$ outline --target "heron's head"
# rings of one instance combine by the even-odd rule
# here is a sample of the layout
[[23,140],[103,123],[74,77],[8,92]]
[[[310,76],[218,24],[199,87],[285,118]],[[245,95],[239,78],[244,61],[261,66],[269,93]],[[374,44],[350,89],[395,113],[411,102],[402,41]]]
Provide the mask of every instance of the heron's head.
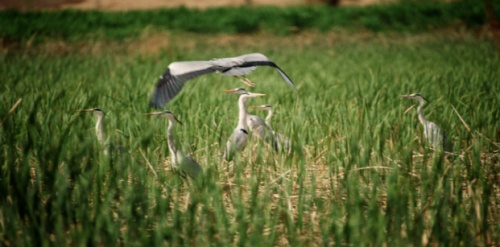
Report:
[[420,101],[427,101],[423,96],[417,93],[411,93],[413,94],[403,95],[399,96],[402,98],[406,98],[413,99]]
[[266,95],[264,94],[258,93],[254,93],[246,91],[244,88],[237,88],[229,90],[224,90],[224,92],[229,93],[236,93],[240,94],[240,100],[246,101],[246,99],[253,97],[258,97]]
[[265,96],[265,94],[257,93],[248,92],[245,94],[241,94],[239,98],[241,100],[244,102],[249,98]]
[[270,105],[264,104],[266,105],[254,106],[250,106],[250,108],[258,109],[262,110],[266,110],[268,111],[272,110],[272,106]]
[[172,112],[167,110],[168,111],[159,112],[155,112],[143,114],[146,116],[154,116],[167,118],[169,120],[174,123],[178,123],[182,125],[182,121],[181,123]]
[[245,89],[240,87],[240,88],[231,89],[227,90],[224,90],[225,93],[234,93],[242,95],[243,94],[248,94],[248,93]]
[[99,117],[102,117],[106,115],[100,108],[93,108],[91,109],[85,109],[77,110],[77,112],[90,112]]

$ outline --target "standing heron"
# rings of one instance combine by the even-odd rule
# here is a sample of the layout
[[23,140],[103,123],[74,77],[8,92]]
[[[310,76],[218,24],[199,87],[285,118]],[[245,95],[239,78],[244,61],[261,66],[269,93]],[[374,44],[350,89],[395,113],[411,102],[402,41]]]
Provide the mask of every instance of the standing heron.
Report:
[[107,147],[107,143],[105,143],[104,122],[104,117],[107,115],[101,109],[97,108],[93,108],[91,109],[85,109],[77,110],[77,112],[90,112],[94,114],[97,118],[95,129],[98,142],[105,147],[104,152],[107,156],[108,152]]
[[404,95],[399,96],[402,98],[406,98],[418,100],[419,104],[417,110],[418,114],[418,118],[420,122],[424,128],[424,136],[433,148],[442,150],[444,148],[445,151],[452,151],[452,146],[447,144],[447,138],[445,132],[438,125],[433,122],[427,120],[424,114],[423,109],[426,104],[426,99],[421,95],[417,93],[412,94]]
[[[246,120],[248,128],[252,133],[252,136],[255,136],[272,146],[275,151],[279,151],[279,147],[276,141],[272,130],[269,125],[265,122],[259,117],[255,115],[250,114],[247,112]],[[226,90],[226,92],[240,94],[240,95],[248,93],[244,88],[237,88],[232,90]]]
[[218,72],[225,76],[233,76],[237,78],[246,85],[254,87],[254,85],[249,79],[244,76],[256,69],[256,66],[269,66],[275,68],[287,84],[296,90],[295,86],[291,80],[280,67],[264,55],[259,53],[253,53],[229,58],[224,58],[205,61],[183,61],[170,63],[166,70],[157,83],[150,100],[150,105],[155,108],[161,108],[176,96],[181,90],[185,83],[189,80],[208,73]]
[[164,111],[162,112],[154,112],[145,114],[143,115],[150,116],[154,116],[167,118],[169,122],[167,129],[168,146],[171,158],[171,165],[174,170],[178,170],[182,175],[188,174],[191,178],[197,178],[203,171],[200,165],[193,158],[186,154],[181,150],[176,147],[173,134],[173,128],[175,124],[182,124],[175,116],[172,112],[168,111]]
[[265,119],[265,123],[271,131],[273,136],[274,136],[276,144],[278,148],[278,150],[283,150],[289,151],[291,147],[291,142],[289,138],[273,130],[270,123],[272,115],[273,115],[273,109],[271,105],[265,104],[266,105],[254,106],[250,106],[250,108],[252,108],[269,111],[268,112],[268,114]]
[[226,148],[223,157],[227,161],[231,161],[236,153],[245,149],[248,139],[248,132],[249,128],[247,120],[249,114],[246,109],[246,102],[248,98],[264,96],[266,94],[254,93],[248,92],[242,88],[237,88],[230,90],[226,90],[223,92],[230,93],[241,93],[238,100],[239,116],[237,125],[232,134],[229,138],[226,144]]

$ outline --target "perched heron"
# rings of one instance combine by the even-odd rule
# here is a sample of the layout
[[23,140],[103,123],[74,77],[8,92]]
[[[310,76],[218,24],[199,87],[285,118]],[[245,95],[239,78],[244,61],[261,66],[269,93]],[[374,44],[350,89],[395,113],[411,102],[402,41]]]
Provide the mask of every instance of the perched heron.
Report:
[[246,147],[248,139],[248,132],[249,128],[247,120],[249,114],[246,109],[246,102],[248,98],[264,96],[265,94],[247,92],[247,91],[241,88],[235,88],[237,89],[226,90],[223,92],[230,93],[240,93],[238,101],[239,114],[238,123],[232,134],[229,138],[226,144],[226,149],[223,156],[224,160],[231,161],[236,153],[237,152],[242,151]]
[[438,149],[443,149],[443,147],[445,151],[452,151],[452,147],[447,142],[447,137],[444,131],[438,125],[433,122],[427,120],[424,114],[423,109],[426,104],[426,99],[421,95],[417,93],[412,93],[414,94],[403,95],[399,97],[418,100],[419,104],[417,110],[418,114],[418,118],[420,122],[424,128],[424,136],[433,148]]
[[98,142],[102,145],[105,146],[104,152],[107,156],[108,152],[108,151],[106,147],[107,145],[105,138],[104,127],[104,117],[107,115],[101,109],[97,108],[92,108],[94,109],[85,109],[77,110],[77,112],[90,112],[94,114],[97,118],[95,129]]
[[289,138],[273,130],[270,123],[272,115],[273,115],[273,109],[271,105],[264,104],[266,105],[254,106],[250,106],[250,108],[252,108],[269,111],[268,112],[268,114],[265,119],[265,123],[271,131],[273,136],[274,136],[275,140],[278,150],[287,151],[289,151],[291,147],[291,142]]
[[281,68],[263,54],[257,53],[253,53],[234,57],[217,59],[206,61],[184,61],[171,63],[166,70],[157,83],[150,100],[150,105],[155,108],[160,108],[166,104],[176,96],[181,90],[185,83],[189,80],[208,73],[219,72],[223,75],[228,76],[233,76],[237,78],[245,84],[249,86],[255,86],[245,75],[256,69],[256,66],[269,66],[275,68],[288,85],[296,89],[294,84]]
[[162,112],[154,112],[145,114],[143,115],[150,116],[154,116],[167,118],[169,122],[167,129],[168,146],[171,158],[171,165],[174,170],[178,170],[182,175],[188,174],[191,178],[197,178],[203,171],[200,165],[191,157],[176,147],[173,134],[173,128],[175,124],[182,124],[175,116],[172,112],[168,111],[164,111]]

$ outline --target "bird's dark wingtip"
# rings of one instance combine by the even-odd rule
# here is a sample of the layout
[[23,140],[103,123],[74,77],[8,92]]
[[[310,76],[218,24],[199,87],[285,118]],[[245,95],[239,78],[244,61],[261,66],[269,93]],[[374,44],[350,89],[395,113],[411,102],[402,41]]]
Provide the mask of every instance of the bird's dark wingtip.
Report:
[[286,73],[279,67],[275,65],[273,67],[278,71],[281,76],[289,86],[293,88],[295,92],[296,91],[297,92],[298,90],[295,85]]
[[165,106],[170,100],[170,98],[164,95],[159,91],[155,91],[151,97],[149,105],[150,105],[150,107],[157,109],[159,109]]
[[181,89],[183,85],[182,82],[179,82],[178,79],[171,75],[170,70],[171,69],[167,69],[166,71],[158,81],[155,87],[150,99],[150,107],[157,109],[159,109],[166,105],[168,102],[174,98],[176,94],[178,94]]
[[158,90],[155,90],[151,96],[149,103],[149,106],[152,108],[158,109],[162,107],[162,104],[161,99],[160,99]]
[[150,101],[149,106],[152,108],[156,109],[160,109],[162,106],[156,102],[152,101]]

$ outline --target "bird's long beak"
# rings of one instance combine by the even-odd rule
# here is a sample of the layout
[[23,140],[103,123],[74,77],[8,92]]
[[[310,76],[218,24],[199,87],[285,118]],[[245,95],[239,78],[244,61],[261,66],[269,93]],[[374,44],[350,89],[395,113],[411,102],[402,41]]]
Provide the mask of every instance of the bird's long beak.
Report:
[[260,109],[265,110],[263,109],[267,109],[265,107],[261,106],[249,106],[249,108]]
[[259,93],[250,93],[248,94],[252,97],[258,97],[265,96],[265,94]]
[[400,95],[400,98],[410,98],[409,95]]
[[230,89],[228,90],[224,90],[225,93],[233,93],[237,91],[234,89]]

